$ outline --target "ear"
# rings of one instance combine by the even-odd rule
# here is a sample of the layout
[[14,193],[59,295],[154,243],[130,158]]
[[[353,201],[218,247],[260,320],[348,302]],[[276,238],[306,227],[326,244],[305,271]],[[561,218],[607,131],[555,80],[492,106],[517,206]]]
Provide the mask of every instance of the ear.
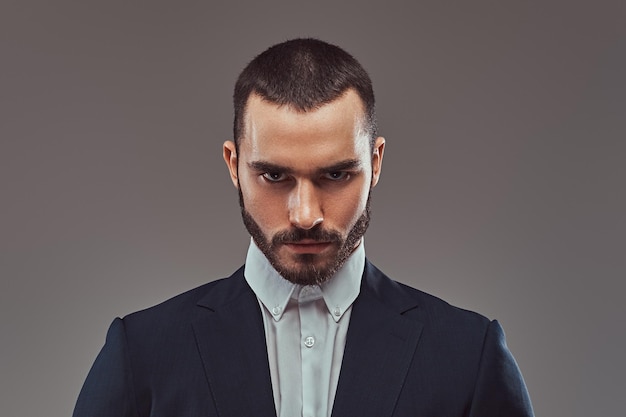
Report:
[[385,139],[382,137],[377,137],[374,144],[374,148],[372,156],[372,178],[371,187],[373,188],[378,182],[380,177],[382,166],[382,162],[384,153],[385,143]]
[[223,145],[223,157],[226,164],[228,168],[231,180],[236,188],[238,188],[238,164],[236,147],[234,141],[226,141]]

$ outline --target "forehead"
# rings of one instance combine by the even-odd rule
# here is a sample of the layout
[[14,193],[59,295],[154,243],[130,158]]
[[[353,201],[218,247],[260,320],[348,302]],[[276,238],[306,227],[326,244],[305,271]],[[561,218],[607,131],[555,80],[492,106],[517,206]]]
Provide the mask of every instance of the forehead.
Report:
[[348,158],[356,159],[366,157],[369,152],[369,138],[363,126],[364,112],[362,101],[356,92],[350,90],[335,100],[316,109],[308,111],[300,111],[288,106],[282,106],[271,103],[254,94],[248,100],[245,118],[245,126],[240,145],[240,158],[248,160],[266,160],[276,163],[282,163],[282,160],[305,165],[327,164]]

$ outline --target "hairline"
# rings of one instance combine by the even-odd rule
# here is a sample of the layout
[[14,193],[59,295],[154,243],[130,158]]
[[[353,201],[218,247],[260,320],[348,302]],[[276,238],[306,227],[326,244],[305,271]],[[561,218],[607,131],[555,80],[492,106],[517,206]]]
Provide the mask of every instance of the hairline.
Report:
[[351,90],[358,96],[360,107],[360,115],[358,118],[358,128],[355,135],[364,135],[368,137],[370,146],[370,151],[373,152],[375,142],[374,121],[370,121],[365,101],[359,93],[357,89],[353,87],[348,87],[340,94],[331,100],[321,102],[309,108],[302,108],[292,103],[282,103],[269,99],[260,93],[256,89],[252,89],[248,95],[241,113],[241,118],[242,126],[239,137],[235,137],[234,140],[236,151],[239,152],[239,146],[244,137],[247,130],[247,120],[249,105],[251,99],[254,95],[266,103],[274,105],[280,108],[286,108],[297,113],[302,114],[320,109],[325,106],[335,102],[346,96]]

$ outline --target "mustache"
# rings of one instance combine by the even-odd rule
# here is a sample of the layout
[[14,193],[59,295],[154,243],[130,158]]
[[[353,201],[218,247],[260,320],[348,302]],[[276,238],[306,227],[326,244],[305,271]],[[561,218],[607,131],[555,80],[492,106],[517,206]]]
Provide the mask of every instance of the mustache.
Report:
[[311,229],[298,229],[296,228],[276,233],[272,239],[272,245],[276,246],[282,244],[298,242],[305,239],[319,242],[342,243],[342,236],[336,231],[321,229],[323,228],[317,226]]

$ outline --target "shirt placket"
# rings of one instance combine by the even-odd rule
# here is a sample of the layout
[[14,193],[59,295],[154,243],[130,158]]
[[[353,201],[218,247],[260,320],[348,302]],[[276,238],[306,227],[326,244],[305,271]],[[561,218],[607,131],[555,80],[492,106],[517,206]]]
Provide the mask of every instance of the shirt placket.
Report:
[[324,408],[323,400],[327,394],[321,392],[321,388],[324,384],[320,383],[323,373],[322,362],[326,340],[326,330],[328,315],[319,287],[305,287],[301,290],[299,302],[301,325],[301,341],[300,345],[302,362],[302,391],[303,417],[316,417],[326,415]]

